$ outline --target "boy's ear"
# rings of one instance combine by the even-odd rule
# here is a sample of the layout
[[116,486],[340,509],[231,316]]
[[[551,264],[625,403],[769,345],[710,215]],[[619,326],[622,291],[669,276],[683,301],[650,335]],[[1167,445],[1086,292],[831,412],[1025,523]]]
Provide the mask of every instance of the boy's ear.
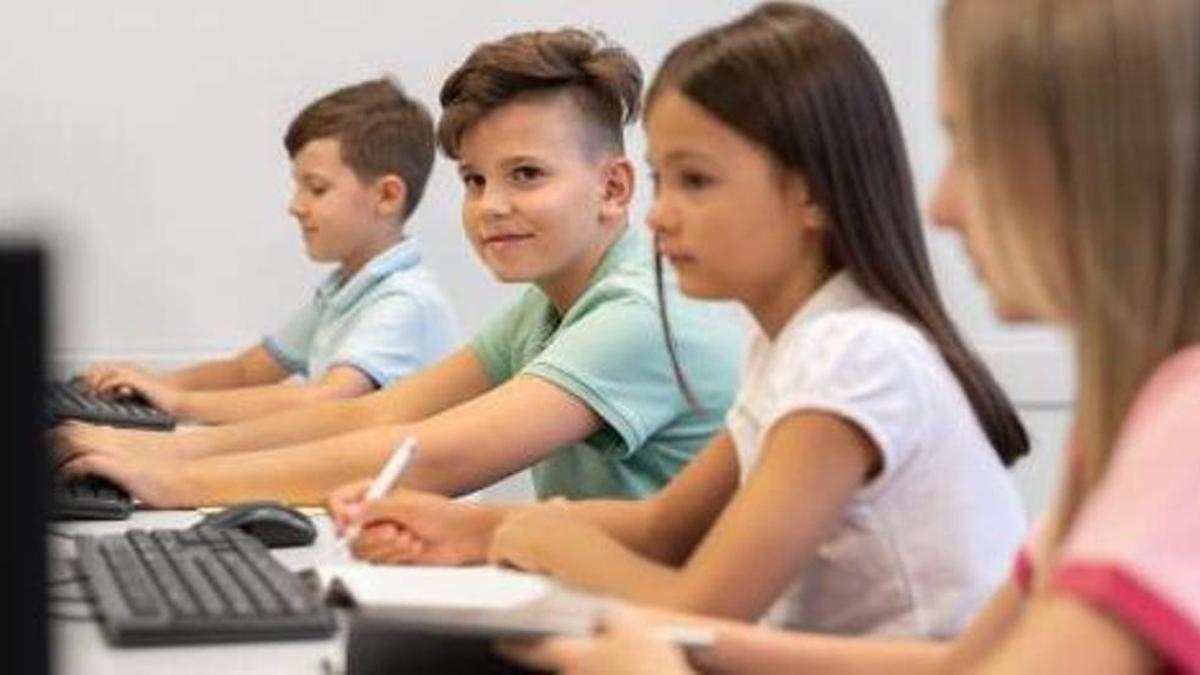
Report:
[[628,216],[628,208],[633,196],[635,184],[635,174],[633,164],[627,157],[619,156],[606,160],[603,172],[603,189],[601,213],[602,219],[607,222],[624,223]]
[[378,199],[376,208],[380,216],[391,216],[403,213],[407,198],[407,186],[402,178],[394,174],[387,174],[377,180]]

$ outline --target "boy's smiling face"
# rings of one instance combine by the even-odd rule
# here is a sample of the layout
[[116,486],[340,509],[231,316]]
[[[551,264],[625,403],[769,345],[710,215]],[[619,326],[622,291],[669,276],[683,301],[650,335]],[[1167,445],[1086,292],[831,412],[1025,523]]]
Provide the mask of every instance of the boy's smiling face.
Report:
[[465,187],[462,216],[467,235],[481,259],[499,280],[510,282],[534,282],[546,288],[571,278],[608,243],[604,230],[623,224],[624,214],[606,196],[607,175],[614,160],[610,152],[593,147],[583,115],[567,95],[518,99],[493,111],[462,133],[459,149],[459,172]]
[[341,144],[337,139],[323,138],[308,142],[293,158],[293,177],[295,191],[288,210],[299,222],[307,253],[312,260],[320,262],[337,262],[352,272],[400,236],[400,228],[396,221],[403,203],[403,187],[397,202],[395,195],[397,176],[387,176],[364,183],[341,158]]

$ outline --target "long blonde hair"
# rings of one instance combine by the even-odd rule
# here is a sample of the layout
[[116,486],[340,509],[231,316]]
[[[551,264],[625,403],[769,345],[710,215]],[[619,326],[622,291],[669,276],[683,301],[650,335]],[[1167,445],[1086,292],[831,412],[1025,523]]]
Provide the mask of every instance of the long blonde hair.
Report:
[[966,154],[980,181],[983,207],[1001,264],[1008,270],[1029,271],[1017,284],[1034,302],[1065,322],[1076,334],[1078,394],[1075,428],[1084,463],[1082,480],[1065,495],[1065,522],[1069,522],[1088,491],[1104,476],[1135,393],[1159,363],[1200,336],[1200,105],[1200,0],[948,0],[945,18],[946,74],[960,101]]

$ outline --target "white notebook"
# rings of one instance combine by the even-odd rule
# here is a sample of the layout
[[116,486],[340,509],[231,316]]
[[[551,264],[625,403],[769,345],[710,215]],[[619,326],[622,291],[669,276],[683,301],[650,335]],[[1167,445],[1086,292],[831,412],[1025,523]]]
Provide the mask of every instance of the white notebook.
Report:
[[510,610],[536,603],[550,592],[554,583],[545,577],[493,566],[441,567],[377,565],[346,563],[318,567],[317,572],[326,591],[340,594],[357,606],[418,607],[445,609]]
[[[328,598],[355,606],[360,620],[381,621],[402,628],[431,630],[439,633],[500,638],[533,638],[551,635],[587,636],[595,632],[608,602],[605,598],[566,587],[550,578],[493,566],[446,567],[399,566],[347,563],[319,566],[315,572]],[[660,626],[661,638],[685,647],[707,646],[715,639],[710,630],[686,626]]]

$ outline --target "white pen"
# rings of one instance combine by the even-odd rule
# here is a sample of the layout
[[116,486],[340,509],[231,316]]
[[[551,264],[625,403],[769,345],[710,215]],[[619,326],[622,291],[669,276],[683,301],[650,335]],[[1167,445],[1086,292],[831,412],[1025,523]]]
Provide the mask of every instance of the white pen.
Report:
[[[394,486],[411,460],[416,448],[417,441],[415,436],[410,435],[405,437],[369,487],[363,498],[364,502],[374,501],[386,495]],[[357,538],[361,530],[361,525],[357,522],[349,525],[344,533],[337,541],[333,551],[335,555],[346,551],[351,543]]]

